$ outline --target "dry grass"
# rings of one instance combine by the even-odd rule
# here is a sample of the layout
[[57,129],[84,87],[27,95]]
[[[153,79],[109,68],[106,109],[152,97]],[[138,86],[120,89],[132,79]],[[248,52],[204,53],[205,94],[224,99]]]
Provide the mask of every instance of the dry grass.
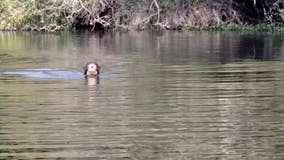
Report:
[[164,12],[160,14],[159,20],[157,23],[158,14],[153,13],[148,16],[144,15],[145,18],[139,14],[133,18],[132,24],[138,28],[144,28],[147,26],[159,26],[166,29],[178,29],[184,26],[209,26],[213,25],[234,24],[240,24],[241,22],[238,12],[231,7],[220,4],[213,7],[209,7],[208,5],[204,3],[197,6],[181,10],[177,9],[173,11]]

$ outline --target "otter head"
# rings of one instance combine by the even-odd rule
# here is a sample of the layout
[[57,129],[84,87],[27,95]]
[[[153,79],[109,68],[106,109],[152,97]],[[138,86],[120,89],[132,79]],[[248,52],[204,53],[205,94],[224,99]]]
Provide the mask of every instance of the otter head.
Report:
[[86,78],[89,77],[97,77],[100,73],[100,66],[95,62],[89,62],[83,67],[84,69],[84,74]]

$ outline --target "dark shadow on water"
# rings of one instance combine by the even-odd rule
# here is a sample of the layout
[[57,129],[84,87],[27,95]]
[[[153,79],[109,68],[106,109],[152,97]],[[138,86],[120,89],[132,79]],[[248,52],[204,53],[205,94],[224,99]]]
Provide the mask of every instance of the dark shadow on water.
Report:
[[283,45],[283,39],[281,38],[282,36],[278,35],[280,36],[243,36],[241,37],[239,42],[239,46],[245,46],[243,47],[239,47],[239,49],[236,55],[237,58],[244,59],[266,60],[277,60],[279,55],[279,49],[277,52],[277,48],[280,48],[281,45]]

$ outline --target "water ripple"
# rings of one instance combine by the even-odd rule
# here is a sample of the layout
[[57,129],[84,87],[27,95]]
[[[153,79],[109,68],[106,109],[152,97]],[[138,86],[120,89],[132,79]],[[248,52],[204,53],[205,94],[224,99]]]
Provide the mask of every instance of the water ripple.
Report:
[[[90,159],[151,159],[155,160],[180,159],[237,159],[283,159],[284,134],[283,97],[283,64],[280,60],[276,61],[239,59],[236,55],[245,53],[250,54],[247,50],[243,51],[249,45],[238,46],[236,41],[242,36],[238,34],[232,38],[220,35],[213,37],[208,34],[203,38],[202,34],[183,33],[176,33],[156,36],[144,34],[110,34],[100,39],[87,33],[82,37],[78,35],[65,39],[61,36],[56,35],[22,35],[8,38],[11,48],[1,49],[10,45],[0,45],[1,70],[0,79],[0,159]],[[94,85],[89,85],[81,72],[73,69],[65,69],[71,66],[79,69],[86,59],[96,56],[100,61],[103,73],[99,82]],[[264,56],[274,54],[275,49],[269,48],[281,42],[277,39],[268,43]],[[21,68],[41,68],[34,70],[12,70],[19,67],[19,63]],[[39,57],[50,60],[45,62],[33,61]],[[14,44],[19,44],[23,44],[19,51]],[[46,69],[50,66],[61,68],[57,69]],[[35,58],[25,58],[27,53]],[[227,42],[235,42],[229,47]],[[23,52],[28,52],[22,55],[16,55]],[[211,54],[211,50],[219,52]],[[222,58],[224,61],[215,61]],[[267,43],[261,43],[260,47]],[[215,41],[206,42],[211,39]]]

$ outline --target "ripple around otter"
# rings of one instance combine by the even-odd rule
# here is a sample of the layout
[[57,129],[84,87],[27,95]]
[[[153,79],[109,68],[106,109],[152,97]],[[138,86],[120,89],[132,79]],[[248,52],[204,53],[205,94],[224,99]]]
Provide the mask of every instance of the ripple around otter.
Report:
[[[0,72],[0,75],[13,76],[20,76],[29,78],[33,78],[52,79],[80,79],[85,77],[84,74],[79,71],[75,70],[59,69],[48,69],[45,68],[41,69],[34,69],[20,70],[8,71]],[[116,74],[112,74],[104,73],[106,74],[102,74],[98,77],[103,78],[113,78],[117,76]]]

